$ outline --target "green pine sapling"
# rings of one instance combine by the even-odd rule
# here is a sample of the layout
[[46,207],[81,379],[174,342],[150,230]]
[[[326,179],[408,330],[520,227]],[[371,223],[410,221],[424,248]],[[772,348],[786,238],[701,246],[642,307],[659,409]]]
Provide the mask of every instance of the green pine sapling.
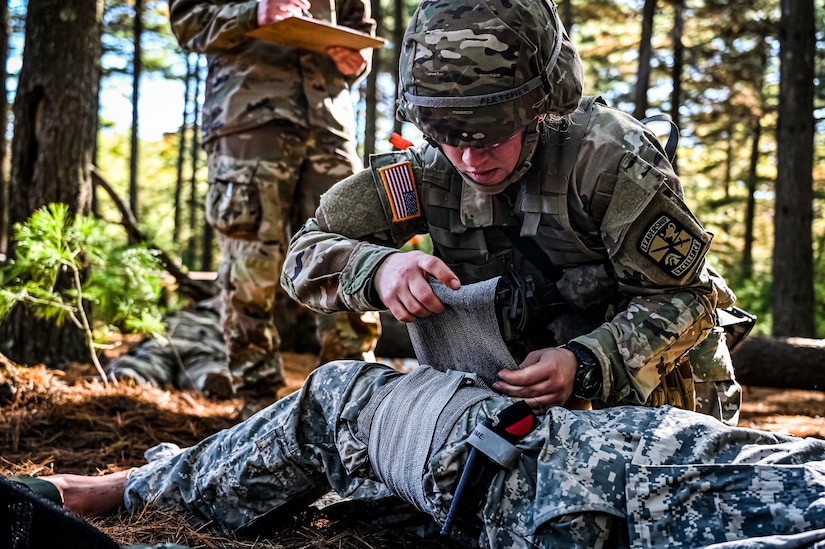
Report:
[[[92,361],[106,386],[108,382],[97,353],[113,332],[147,333],[162,334],[164,329],[160,307],[163,268],[153,251],[142,246],[128,246],[107,235],[103,223],[90,217],[78,216],[72,219],[66,204],[51,204],[37,210],[26,223],[18,223],[14,225],[15,259],[0,270],[0,320],[20,303],[39,318],[63,325],[67,320],[84,332]],[[59,283],[68,278],[70,283]]]

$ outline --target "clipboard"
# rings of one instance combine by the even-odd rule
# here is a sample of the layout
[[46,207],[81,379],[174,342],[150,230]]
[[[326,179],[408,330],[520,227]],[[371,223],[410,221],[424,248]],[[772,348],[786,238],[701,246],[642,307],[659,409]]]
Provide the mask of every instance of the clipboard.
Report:
[[292,16],[266,26],[255,29],[246,33],[248,36],[270,42],[309,50],[324,53],[328,47],[335,46],[346,47],[357,50],[381,47],[386,43],[384,39],[351,29],[326,22],[304,17]]

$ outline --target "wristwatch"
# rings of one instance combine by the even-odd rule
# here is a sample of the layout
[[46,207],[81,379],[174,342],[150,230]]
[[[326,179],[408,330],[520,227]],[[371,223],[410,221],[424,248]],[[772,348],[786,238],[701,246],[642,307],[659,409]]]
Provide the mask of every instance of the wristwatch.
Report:
[[601,391],[603,383],[603,379],[601,365],[591,350],[585,346],[575,341],[559,346],[571,351],[576,357],[578,363],[573,388],[573,396],[582,399],[591,400],[597,397]]

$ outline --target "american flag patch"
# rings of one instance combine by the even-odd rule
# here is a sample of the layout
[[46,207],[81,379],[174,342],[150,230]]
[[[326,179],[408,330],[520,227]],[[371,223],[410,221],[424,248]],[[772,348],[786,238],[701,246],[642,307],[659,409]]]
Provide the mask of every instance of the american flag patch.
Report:
[[377,169],[387,192],[393,216],[393,222],[398,222],[417,217],[421,215],[415,183],[410,162],[406,161]]

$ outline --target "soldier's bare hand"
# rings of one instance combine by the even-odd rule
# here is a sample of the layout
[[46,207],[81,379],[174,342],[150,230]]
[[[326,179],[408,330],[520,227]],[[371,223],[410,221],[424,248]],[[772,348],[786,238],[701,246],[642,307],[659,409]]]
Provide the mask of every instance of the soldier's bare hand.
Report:
[[311,3],[307,0],[260,0],[258,4],[257,13],[258,25],[262,26],[276,22],[291,16],[300,16],[303,10],[308,10]]
[[519,366],[520,370],[501,370],[493,385],[493,389],[509,397],[525,400],[536,413],[543,414],[551,407],[563,405],[571,397],[578,362],[574,354],[566,349],[554,347],[532,351]]
[[441,259],[419,251],[393,253],[385,258],[376,272],[374,279],[374,287],[380,299],[398,321],[405,322],[414,322],[417,318],[445,312],[444,305],[433,291],[428,282],[428,276],[432,276],[450,288],[457,290],[460,286],[459,278]]
[[339,46],[333,46],[326,49],[326,53],[331,57],[339,71],[344,75],[352,76],[360,74],[367,67],[367,62],[361,51]]

